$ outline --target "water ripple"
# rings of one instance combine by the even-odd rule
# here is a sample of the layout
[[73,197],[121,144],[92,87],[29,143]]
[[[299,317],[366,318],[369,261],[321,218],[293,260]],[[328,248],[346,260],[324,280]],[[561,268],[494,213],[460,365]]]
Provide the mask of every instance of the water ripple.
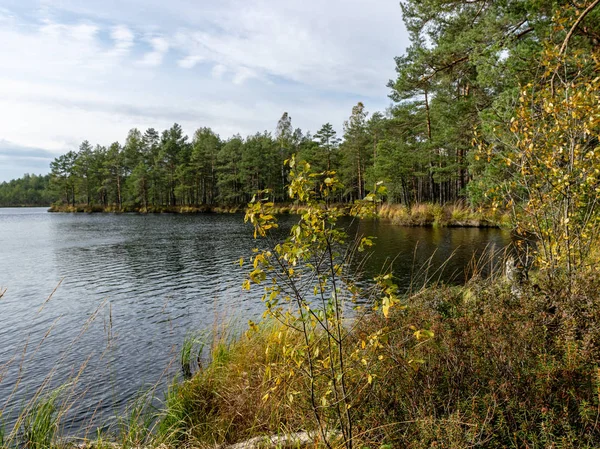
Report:
[[[81,395],[69,417],[69,424],[74,430],[89,425],[93,415],[98,423],[113,417],[143,389],[165,380],[165,369],[170,376],[179,369],[173,362],[186,334],[193,330],[211,329],[215,321],[233,319],[243,323],[262,314],[259,289],[243,292],[240,286],[247,270],[234,263],[242,256],[248,258],[256,244],[240,215],[154,216],[124,215],[48,214],[42,209],[0,209],[0,286],[9,289],[0,303],[0,410],[20,377],[16,400],[21,405],[46,381],[50,389],[62,384],[86,364],[76,391]],[[371,262],[375,267],[402,253],[394,270],[401,282],[408,283],[415,246],[419,242],[416,263],[423,262],[434,253],[435,264],[444,261],[452,250],[459,248],[452,270],[461,272],[475,251],[491,243],[499,247],[506,245],[507,235],[495,230],[431,230],[396,228],[379,223],[366,224],[358,230],[368,235],[377,235],[381,251],[373,255]],[[61,278],[62,283],[50,301],[38,312]],[[284,222],[290,223],[295,217],[284,217]],[[58,318],[50,334],[46,334]]]

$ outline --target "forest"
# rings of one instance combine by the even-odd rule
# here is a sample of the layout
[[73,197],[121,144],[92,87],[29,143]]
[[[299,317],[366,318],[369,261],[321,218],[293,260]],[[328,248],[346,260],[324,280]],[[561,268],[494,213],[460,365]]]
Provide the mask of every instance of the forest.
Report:
[[[115,206],[117,210],[145,210],[162,206],[235,205],[246,204],[257,190],[271,189],[277,201],[286,202],[285,188],[288,182],[288,174],[283,163],[295,153],[299,159],[309,162],[317,171],[337,171],[347,187],[337,198],[337,202],[350,202],[362,198],[379,177],[383,176],[387,165],[392,188],[389,201],[408,204],[429,201],[448,202],[464,197],[468,176],[465,163],[447,153],[415,149],[415,154],[400,177],[390,158],[399,156],[385,153],[385,147],[392,143],[385,137],[392,123],[383,114],[376,112],[370,117],[363,104],[358,102],[345,124],[343,138],[339,138],[332,124],[327,122],[314,135],[293,127],[291,117],[285,112],[277,123],[275,134],[266,131],[243,138],[240,134],[224,140],[209,128],[198,128],[190,140],[178,123],[161,132],[151,128],[143,132],[137,129],[130,130],[123,144],[115,142],[108,146],[92,145],[85,140],[76,151],[71,151],[55,159],[51,164],[50,182],[45,184],[44,195],[33,197],[20,186],[28,177],[0,185],[1,205],[33,204],[48,205],[48,200],[68,205]],[[419,136],[410,138],[417,144]]]
[[[82,142],[77,151],[71,151],[52,161],[48,186],[31,188],[32,176],[0,185],[0,205],[47,205],[51,202],[107,207],[119,210],[145,210],[159,206],[213,205],[246,204],[256,190],[273,189],[275,201],[286,201],[285,188],[288,181],[283,162],[293,154],[312,165],[315,171],[333,170],[346,187],[338,195],[337,202],[351,202],[366,195],[377,181],[383,181],[387,187],[386,202],[408,205],[426,202],[446,203],[460,201],[476,206],[487,200],[487,189],[513,174],[494,159],[477,158],[477,146],[483,142],[494,145],[500,153],[505,146],[500,130],[509,128],[522,87],[540,79],[540,63],[548,43],[561,39],[553,21],[557,12],[568,5],[567,13],[575,16],[577,8],[572,2],[513,1],[489,2],[450,2],[449,1],[405,2],[401,7],[411,43],[405,54],[395,59],[397,78],[389,81],[391,106],[385,111],[369,113],[362,101],[353,106],[339,136],[329,122],[313,133],[294,128],[291,117],[286,111],[274,125],[274,132],[264,131],[248,136],[221,137],[209,128],[200,127],[189,138],[177,123],[164,131],[131,129],[123,141],[104,145]],[[598,44],[597,13],[592,12],[569,38],[569,51],[587,51]]]
[[54,193],[49,189],[50,181],[50,175],[45,175],[25,174],[23,177],[7,182],[0,183],[0,206],[7,207],[40,206],[48,206],[54,199]]

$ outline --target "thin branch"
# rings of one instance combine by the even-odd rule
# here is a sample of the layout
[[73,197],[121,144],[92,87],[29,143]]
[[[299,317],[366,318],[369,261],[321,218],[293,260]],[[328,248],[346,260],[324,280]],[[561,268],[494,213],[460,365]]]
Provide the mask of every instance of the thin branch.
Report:
[[451,68],[469,59],[469,55],[466,55],[449,63],[443,67],[434,69],[432,73],[427,76],[423,77],[422,81],[428,81],[436,75],[437,73],[442,72]]
[[566,48],[570,39],[572,36],[575,30],[583,20],[594,8],[600,4],[600,0],[594,0],[582,13],[575,22],[567,34],[562,44],[559,52],[559,56],[562,55]]

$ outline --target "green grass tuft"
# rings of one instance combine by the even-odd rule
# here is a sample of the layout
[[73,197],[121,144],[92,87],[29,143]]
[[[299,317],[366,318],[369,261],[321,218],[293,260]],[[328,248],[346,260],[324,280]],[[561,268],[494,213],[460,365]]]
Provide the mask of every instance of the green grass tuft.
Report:
[[59,406],[58,401],[62,388],[54,391],[45,397],[42,397],[33,402],[31,406],[23,416],[23,423],[19,440],[24,447],[34,449],[46,449],[51,447],[55,441],[58,429],[58,416]]

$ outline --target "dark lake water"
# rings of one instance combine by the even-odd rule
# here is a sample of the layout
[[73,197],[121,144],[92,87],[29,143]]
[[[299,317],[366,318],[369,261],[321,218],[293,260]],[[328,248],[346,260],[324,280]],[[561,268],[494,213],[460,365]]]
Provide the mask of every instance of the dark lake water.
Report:
[[[184,338],[189,332],[212,328],[215,323],[237,320],[241,323],[261,316],[263,310],[258,291],[245,292],[240,288],[248,268],[237,265],[240,256],[248,259],[255,244],[250,227],[244,224],[242,214],[222,215],[50,214],[40,208],[0,209],[0,287],[7,291],[0,301],[0,415],[6,420],[41,386],[47,384],[50,389],[78,375],[74,407],[65,426],[72,430],[104,421],[118,412],[141,391],[153,385],[162,385],[179,370],[177,359]],[[401,288],[407,288],[419,266],[431,259],[430,274],[453,254],[440,277],[447,282],[461,282],[473,257],[486,249],[499,250],[509,243],[509,234],[496,229],[404,228],[381,222],[363,222],[358,225],[358,232],[376,237],[376,247],[369,261],[366,278],[375,274],[385,261],[394,260],[393,269]],[[283,225],[292,223],[296,217],[282,217]]]

